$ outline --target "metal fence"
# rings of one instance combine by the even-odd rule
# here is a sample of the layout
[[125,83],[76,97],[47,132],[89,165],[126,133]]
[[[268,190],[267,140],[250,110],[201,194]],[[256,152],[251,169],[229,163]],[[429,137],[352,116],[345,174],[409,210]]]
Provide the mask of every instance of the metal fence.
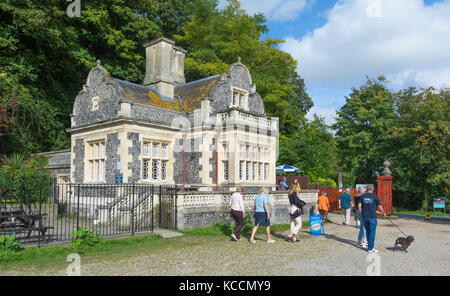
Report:
[[95,229],[106,238],[125,236],[132,236],[139,234],[153,233],[156,227],[177,229],[176,215],[177,196],[178,186],[158,186],[143,184],[104,184],[100,185],[82,184],[53,184],[46,186],[41,184],[37,185],[17,184],[5,186],[0,185],[0,236],[12,235],[25,244],[33,244],[39,246],[55,242],[62,242],[69,241],[75,238],[72,233],[81,227],[91,230]]

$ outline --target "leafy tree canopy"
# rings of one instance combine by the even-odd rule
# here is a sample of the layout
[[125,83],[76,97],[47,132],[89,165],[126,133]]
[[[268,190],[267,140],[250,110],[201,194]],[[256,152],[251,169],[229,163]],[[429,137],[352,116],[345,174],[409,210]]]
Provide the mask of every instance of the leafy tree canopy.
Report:
[[340,156],[340,165],[344,171],[349,172],[357,177],[357,182],[362,183],[373,182],[372,173],[381,167],[385,159],[384,151],[380,151],[380,145],[384,139],[383,136],[388,127],[391,125],[394,117],[394,96],[391,91],[387,88],[387,80],[382,76],[375,79],[367,78],[367,83],[359,88],[353,88],[343,107],[337,112],[338,116],[333,128],[336,132],[336,139]]
[[281,132],[290,133],[299,127],[300,122],[305,114],[312,106],[312,101],[308,94],[303,80],[296,72],[297,63],[291,55],[276,48],[284,40],[267,38],[261,39],[268,30],[264,24],[266,20],[262,14],[248,15],[245,10],[241,9],[238,0],[229,0],[226,9],[218,10],[216,1],[199,1],[195,7],[191,20],[184,25],[184,35],[175,34],[175,38],[178,44],[189,51],[185,60],[186,81],[191,81],[225,72],[230,64],[237,62],[239,57],[249,69],[258,92],[264,100],[266,113],[280,118]]

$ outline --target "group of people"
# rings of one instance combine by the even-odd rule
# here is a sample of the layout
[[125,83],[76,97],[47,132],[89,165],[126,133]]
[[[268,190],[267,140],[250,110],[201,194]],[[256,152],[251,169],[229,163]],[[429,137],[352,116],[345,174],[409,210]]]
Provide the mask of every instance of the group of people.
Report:
[[[267,243],[274,243],[275,241],[271,238],[270,229],[270,223],[269,200],[267,194],[267,190],[264,186],[260,191],[260,193],[256,195],[254,200],[253,209],[255,221],[255,226],[252,231],[251,237],[249,242],[253,244],[257,242],[254,239],[257,229],[261,226],[265,226],[267,235]],[[241,241],[240,232],[245,225],[245,216],[246,216],[242,193],[244,189],[240,186],[238,186],[235,193],[231,197],[230,203],[231,207],[231,216],[235,221],[236,226],[235,230],[231,235],[232,238],[237,241]]]
[[[353,201],[350,193],[350,189],[346,189],[339,197],[339,209],[341,209],[343,213],[343,225],[350,226],[350,219],[352,208],[355,215],[356,224],[359,229],[357,244],[358,247],[367,248],[369,253],[374,253],[378,252],[374,247],[377,224],[377,214],[383,214],[385,218],[386,215],[382,206],[379,197],[374,192],[374,186],[370,184],[365,190],[363,187],[358,188],[357,193]],[[326,191],[323,191],[318,200],[318,208],[321,215],[323,223],[325,223],[330,207]]]
[[[367,189],[359,188],[353,202],[349,188],[339,196],[339,208],[343,210],[343,225],[350,226],[350,218],[352,207],[354,210],[355,218],[359,227],[357,246],[367,248],[369,253],[374,253],[378,252],[374,247],[375,238],[377,223],[377,214],[382,214],[386,217],[385,213],[378,196],[374,193],[374,185],[368,185]],[[307,204],[299,198],[298,194],[300,187],[296,178],[294,183],[288,186],[285,179],[280,182],[279,191],[281,186],[288,190],[288,195],[290,204],[289,213],[291,219],[290,226],[290,231],[288,238],[294,242],[298,241],[297,235],[302,225],[301,215],[303,214],[303,207]],[[270,220],[269,201],[267,193],[267,188],[263,187],[254,199],[253,208],[255,223],[249,242],[252,244],[256,243],[255,238],[255,234],[260,226],[266,227],[267,243],[274,243],[275,241],[271,238],[270,227]],[[240,232],[245,224],[245,210],[242,193],[244,188],[238,186],[230,201],[231,208],[230,215],[235,220],[236,226],[235,231],[230,235],[234,240],[241,241]],[[323,223],[326,223],[327,216],[330,209],[330,206],[326,191],[323,191],[318,199],[318,209],[322,217]]]
[[[254,244],[256,243],[255,239],[255,235],[259,227],[262,226],[266,227],[267,243],[274,243],[275,241],[271,238],[270,227],[270,213],[269,208],[270,202],[267,193],[267,187],[262,187],[260,193],[255,196],[253,206],[255,225],[252,231],[249,243]],[[303,214],[303,207],[307,204],[298,198],[299,185],[294,183],[290,188],[288,194],[290,202],[289,214],[291,218],[291,222],[290,225],[291,231],[288,236],[294,243],[298,240],[297,235],[302,225],[301,215]],[[230,204],[231,208],[230,215],[234,220],[236,225],[235,231],[231,235],[232,238],[237,241],[241,241],[240,232],[245,225],[245,208],[242,194],[243,188],[239,185],[231,197]]]

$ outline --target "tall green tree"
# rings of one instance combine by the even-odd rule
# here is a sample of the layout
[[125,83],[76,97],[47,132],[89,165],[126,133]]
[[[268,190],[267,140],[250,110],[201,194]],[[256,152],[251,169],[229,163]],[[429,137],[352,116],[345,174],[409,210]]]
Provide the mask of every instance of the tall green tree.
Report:
[[69,115],[72,111],[73,103],[75,97],[85,81],[88,71],[95,66],[96,59],[101,59],[104,67],[114,76],[130,81],[139,83],[143,82],[145,65],[143,43],[161,36],[172,38],[174,34],[182,32],[184,23],[189,20],[193,1],[177,0],[99,0],[81,1],[81,17],[69,17],[66,10],[69,2],[57,0],[2,0],[0,4],[0,129],[0,154],[14,151],[26,153],[67,148],[70,143],[64,129],[70,126]]
[[278,165],[285,164],[293,165],[301,169],[303,174],[307,175],[310,179],[310,183],[329,183],[334,186],[336,185],[335,179],[337,178],[338,161],[337,148],[333,135],[329,130],[329,126],[325,124],[323,117],[319,117],[315,115],[313,120],[310,121],[304,120],[298,130],[293,135],[284,135],[280,136],[280,156],[278,161]]
[[300,126],[300,121],[312,106],[312,100],[307,94],[304,82],[296,72],[297,63],[290,54],[276,48],[284,40],[267,38],[263,39],[263,34],[269,31],[265,25],[266,19],[262,14],[249,15],[245,10],[241,9],[239,1],[235,0],[228,0],[228,6],[221,10],[217,10],[217,1],[199,1],[195,8],[191,20],[184,25],[184,35],[175,35],[176,41],[188,51],[185,61],[186,80],[191,81],[225,72],[230,64],[237,62],[239,57],[249,69],[258,92],[263,98],[267,114],[280,118],[280,124],[282,132],[291,133]]
[[388,89],[386,78],[382,76],[375,79],[367,78],[367,83],[359,88],[353,88],[351,94],[346,98],[346,102],[342,108],[337,112],[338,116],[333,128],[336,132],[336,137],[340,158],[340,166],[342,170],[356,177],[356,181],[362,183],[370,182],[373,183],[373,172],[381,167],[387,156],[387,151],[382,149],[384,146],[382,144],[387,130],[392,124],[394,117],[394,94]]
[[394,191],[394,203],[402,207],[416,209],[430,207],[432,197],[446,197],[448,202],[450,179],[449,167],[450,127],[449,123],[450,115],[450,89],[443,89],[437,92],[434,88],[420,89],[412,87],[396,93],[395,100],[396,112],[394,122],[386,132],[385,150],[389,152],[389,158],[392,164],[392,170],[394,177],[393,187]]

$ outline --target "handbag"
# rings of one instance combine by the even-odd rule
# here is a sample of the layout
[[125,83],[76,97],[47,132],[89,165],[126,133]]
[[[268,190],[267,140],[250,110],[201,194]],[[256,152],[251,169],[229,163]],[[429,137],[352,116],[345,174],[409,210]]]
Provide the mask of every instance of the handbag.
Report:
[[293,219],[294,219],[300,216],[301,216],[301,214],[299,210],[297,209],[294,213],[290,214],[292,220]]

